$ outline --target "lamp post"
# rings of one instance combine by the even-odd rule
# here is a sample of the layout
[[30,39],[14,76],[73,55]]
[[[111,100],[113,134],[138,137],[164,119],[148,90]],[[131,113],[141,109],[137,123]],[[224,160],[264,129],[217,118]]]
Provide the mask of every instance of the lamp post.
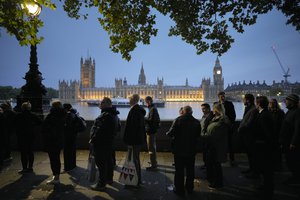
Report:
[[[31,45],[30,49],[30,57],[29,70],[26,74],[24,78],[26,81],[26,85],[22,86],[20,94],[17,98],[17,104],[15,108],[16,112],[21,110],[21,106],[23,102],[30,102],[32,106],[32,111],[41,114],[43,113],[42,104],[43,106],[43,96],[45,96],[47,91],[45,87],[42,83],[43,78],[42,77],[42,73],[38,70],[37,57],[37,49],[36,45]],[[35,18],[36,16],[37,18],[40,13],[42,8],[41,7],[36,1],[32,2],[29,2],[25,4],[21,4],[22,9],[26,9],[29,14],[31,19]]]

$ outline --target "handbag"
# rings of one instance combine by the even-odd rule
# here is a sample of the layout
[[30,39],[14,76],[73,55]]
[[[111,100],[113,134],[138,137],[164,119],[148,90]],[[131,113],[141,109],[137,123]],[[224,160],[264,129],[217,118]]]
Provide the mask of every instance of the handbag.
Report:
[[136,186],[138,185],[138,178],[136,169],[135,165],[133,161],[133,150],[132,146],[129,146],[128,149],[127,156],[122,168],[121,171],[119,178],[119,182],[125,185],[129,185]]
[[94,182],[96,178],[96,174],[97,172],[95,162],[95,158],[93,154],[93,148],[91,144],[90,146],[90,150],[88,159],[87,172],[88,170],[87,178],[90,182]]

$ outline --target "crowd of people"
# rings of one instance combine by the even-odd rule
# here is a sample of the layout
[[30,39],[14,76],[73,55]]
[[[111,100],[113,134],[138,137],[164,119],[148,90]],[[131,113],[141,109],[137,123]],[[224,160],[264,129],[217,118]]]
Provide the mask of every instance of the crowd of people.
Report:
[[[276,99],[269,99],[265,96],[259,96],[255,97],[251,94],[246,94],[243,99],[245,107],[243,118],[240,123],[236,123],[236,115],[233,103],[225,99],[225,92],[218,92],[218,101],[212,104],[212,110],[208,103],[201,104],[203,115],[200,120],[193,118],[193,108],[187,105],[179,109],[179,115],[173,122],[166,135],[170,137],[175,168],[174,183],[174,192],[179,195],[193,192],[195,175],[195,157],[200,145],[204,164],[201,168],[206,170],[209,187],[216,189],[224,186],[222,164],[229,159],[229,164],[234,168],[237,164],[235,160],[232,135],[239,134],[240,143],[247,155],[249,165],[249,169],[241,171],[247,178],[262,178],[261,192],[264,199],[272,199],[274,188],[274,170],[281,170],[284,153],[286,163],[293,176],[285,183],[292,184],[300,184],[300,119],[299,96],[295,94],[286,95],[285,101],[287,112],[283,112]],[[5,142],[10,132],[9,128],[16,127],[19,148],[21,155],[22,170],[18,173],[28,173],[33,171],[34,153],[33,155],[34,128],[41,125],[44,138],[45,149],[48,153],[53,177],[46,182],[50,184],[58,184],[61,171],[60,153],[62,149],[64,154],[64,172],[72,171],[76,166],[76,136],[78,132],[75,125],[77,116],[76,110],[72,108],[71,104],[53,103],[50,112],[43,121],[30,111],[32,107],[28,101],[22,104],[22,112],[17,114],[12,111],[11,107],[2,104],[0,108],[0,127],[9,127],[1,130],[1,145],[0,161],[1,167],[4,160],[11,159],[9,142]],[[123,135],[123,141],[132,152],[134,164],[137,172],[138,179],[137,188],[142,184],[140,153],[143,145],[147,144],[150,166],[146,170],[156,171],[158,167],[156,155],[156,135],[160,126],[160,119],[158,111],[153,103],[153,99],[149,96],[144,99],[148,109],[148,115],[144,108],[138,104],[140,98],[138,94],[134,94],[129,98],[130,108],[125,124]],[[90,131],[90,142],[99,172],[98,183],[91,188],[95,190],[104,191],[107,184],[112,183],[115,161],[114,138],[121,129],[120,120],[118,116],[119,112],[112,104],[112,100],[106,97],[100,103],[101,114],[96,119]]]

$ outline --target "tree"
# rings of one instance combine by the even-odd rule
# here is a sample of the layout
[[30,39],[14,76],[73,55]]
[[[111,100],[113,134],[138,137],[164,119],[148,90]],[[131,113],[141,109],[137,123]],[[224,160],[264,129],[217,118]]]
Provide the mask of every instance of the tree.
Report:
[[[158,30],[155,26],[156,15],[152,13],[155,10],[170,18],[175,22],[175,26],[170,27],[169,36],[179,36],[187,43],[195,46],[197,55],[209,50],[219,55],[226,53],[230,48],[234,40],[228,31],[230,26],[239,33],[243,33],[246,26],[255,24],[258,16],[274,9],[281,11],[287,18],[286,24],[291,24],[299,33],[300,29],[300,0],[64,0],[60,0],[69,17],[77,19],[88,17],[88,13],[82,13],[83,8],[97,7],[101,16],[98,20],[101,25],[110,37],[110,47],[113,52],[121,53],[123,58],[127,60],[131,59],[130,53],[136,48],[137,43],[150,44],[150,38],[157,35]],[[44,25],[40,19],[28,19],[26,10],[21,9],[20,4],[25,1],[31,2],[36,1],[41,5],[53,9],[57,7],[49,0],[0,0],[0,27],[4,27],[8,33],[15,36],[21,45],[36,44],[41,42],[42,38],[37,37],[37,29]]]

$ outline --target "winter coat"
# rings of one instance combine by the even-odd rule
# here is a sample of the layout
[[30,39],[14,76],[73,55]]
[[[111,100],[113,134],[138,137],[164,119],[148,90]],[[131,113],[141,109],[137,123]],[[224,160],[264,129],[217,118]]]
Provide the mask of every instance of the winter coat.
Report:
[[193,156],[197,153],[196,149],[197,145],[197,139],[200,135],[201,133],[201,129],[200,122],[191,115],[185,114],[183,115],[178,117],[173,123],[169,130],[166,134],[167,135],[172,138],[173,146],[173,152],[175,155],[182,156]]
[[225,114],[228,118],[232,125],[233,124],[235,123],[236,115],[235,109],[233,103],[230,101],[225,100],[223,104],[225,110]]
[[120,121],[118,117],[119,112],[114,108],[110,107],[111,108],[106,108],[101,110],[101,114],[96,119],[91,129],[91,138],[90,142],[93,144],[96,149],[106,145],[112,145],[113,140],[120,128]]
[[228,142],[227,143],[228,136],[227,136],[229,131],[230,123],[226,116],[225,117],[217,116],[212,119],[207,128],[207,132],[203,135],[204,143],[206,144],[208,153],[209,152],[215,152],[212,154],[210,154],[211,158],[210,159],[220,163],[225,162],[227,158],[227,154]]
[[147,134],[154,134],[156,133],[158,128],[159,128],[160,119],[159,114],[157,110],[157,109],[154,104],[152,104],[147,108],[149,108],[149,112],[146,118],[145,119],[145,129]]
[[292,144],[299,148],[300,144],[300,109],[296,106],[290,109],[289,109],[285,115],[282,125],[280,133],[280,140],[281,144],[285,147],[289,147],[291,143]]
[[76,126],[76,117],[77,111],[74,109],[69,109],[71,110],[66,113],[65,123],[64,132],[64,137],[67,138],[71,138],[76,137],[77,133]]
[[254,104],[245,108],[245,112],[238,129],[238,133],[240,134],[244,141],[248,143],[248,144],[252,144],[254,141],[254,124],[256,117],[258,113],[258,110],[257,110],[255,105]]
[[15,119],[16,133],[18,140],[19,148],[22,148],[23,144],[28,144],[28,142],[31,142],[32,143],[35,137],[35,127],[42,124],[42,120],[35,114],[29,111],[23,111],[17,115]]
[[61,108],[62,109],[57,109],[51,108],[49,113],[46,117],[44,121],[42,129],[44,140],[45,150],[48,151],[56,151],[62,149],[63,145],[64,132],[65,118],[65,111]]
[[144,117],[146,113],[146,111],[141,107],[137,104],[130,109],[130,110],[127,117],[126,122],[124,133],[123,140],[127,145],[141,145],[145,143],[146,141],[145,121]]

